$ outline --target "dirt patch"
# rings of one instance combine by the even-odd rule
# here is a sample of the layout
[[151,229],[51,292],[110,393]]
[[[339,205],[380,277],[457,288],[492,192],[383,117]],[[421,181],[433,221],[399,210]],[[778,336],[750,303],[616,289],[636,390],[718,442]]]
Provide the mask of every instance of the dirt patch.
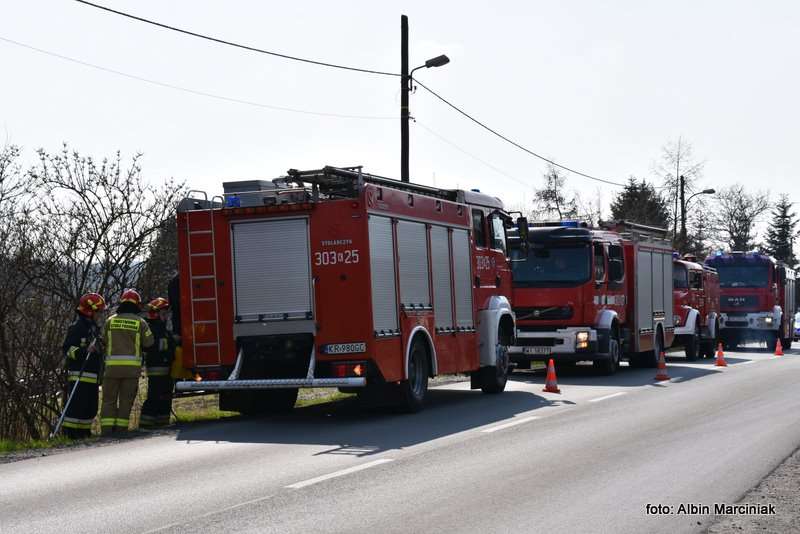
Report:
[[743,515],[715,516],[714,522],[706,532],[713,534],[721,534],[751,532],[777,533],[800,532],[800,464],[800,449],[798,449],[777,468],[760,482],[756,487],[748,492],[737,504],[774,505],[775,515]]

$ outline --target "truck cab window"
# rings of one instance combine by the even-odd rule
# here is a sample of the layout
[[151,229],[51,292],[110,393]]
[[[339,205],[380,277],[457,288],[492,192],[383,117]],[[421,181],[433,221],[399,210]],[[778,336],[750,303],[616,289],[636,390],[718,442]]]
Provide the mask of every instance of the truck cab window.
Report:
[[605,258],[604,247],[602,243],[595,243],[593,247],[594,253],[594,266],[595,282],[601,282],[605,281],[606,268],[605,263]]
[[485,228],[485,220],[484,213],[480,210],[472,210],[472,227],[475,244],[478,247],[487,248],[487,236]]
[[689,287],[692,289],[703,289],[703,276],[701,271],[693,270],[689,272]]
[[610,245],[608,251],[609,277],[609,281],[615,283],[620,283],[624,281],[625,274],[624,265],[623,247],[619,245]]
[[504,223],[500,216],[494,214],[490,219],[490,223],[492,234],[492,249],[501,250],[505,253],[507,253],[506,240],[506,232]]

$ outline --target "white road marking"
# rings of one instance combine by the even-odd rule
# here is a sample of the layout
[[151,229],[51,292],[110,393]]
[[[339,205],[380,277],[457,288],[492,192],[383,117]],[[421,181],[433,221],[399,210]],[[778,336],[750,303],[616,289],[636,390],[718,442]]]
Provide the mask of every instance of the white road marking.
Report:
[[781,357],[782,356],[774,355],[769,358],[770,359],[776,359]]
[[538,416],[530,416],[532,417],[513,418],[510,422],[482,430],[483,433],[491,433],[508,428],[529,422],[541,418]]
[[756,360],[749,360],[747,361],[743,362],[733,365],[743,365],[756,363]]
[[350,474],[393,461],[393,459],[379,459],[363,464],[316,477],[310,479],[286,486],[286,488],[293,489],[299,489],[334,478]]
[[601,397],[588,400],[588,402],[598,402],[612,398],[624,395],[627,393],[625,392],[618,392],[612,394]]

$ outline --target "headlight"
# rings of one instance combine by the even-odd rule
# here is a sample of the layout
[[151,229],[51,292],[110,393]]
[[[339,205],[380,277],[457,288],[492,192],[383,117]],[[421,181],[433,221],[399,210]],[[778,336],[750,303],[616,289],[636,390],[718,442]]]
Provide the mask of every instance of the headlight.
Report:
[[773,323],[773,318],[771,317],[765,317],[764,320],[765,324],[770,325]]
[[576,332],[576,349],[587,349],[589,346],[589,342],[590,336],[589,332]]

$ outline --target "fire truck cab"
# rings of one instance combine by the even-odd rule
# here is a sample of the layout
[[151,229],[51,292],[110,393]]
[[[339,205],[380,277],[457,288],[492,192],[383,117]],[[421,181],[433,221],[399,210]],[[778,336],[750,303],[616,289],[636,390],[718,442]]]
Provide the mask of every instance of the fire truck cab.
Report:
[[674,333],[672,307],[672,255],[668,243],[656,234],[661,230],[627,223],[617,223],[604,228],[591,228],[573,221],[531,225],[527,233],[527,243],[516,234],[511,256],[514,284],[513,302],[517,320],[517,344],[510,349],[511,360],[520,365],[529,365],[531,361],[552,359],[561,364],[589,361],[604,374],[616,373],[621,358],[628,358],[634,365],[655,366],[660,352],[672,344]]
[[699,356],[712,358],[719,339],[719,302],[720,298],[719,277],[715,269],[698,263],[695,257],[687,255],[680,259],[677,254],[673,262],[673,288],[674,304],[675,344],[683,346],[687,360],[693,361]]
[[373,400],[398,402],[412,412],[423,408],[429,377],[451,373],[471,373],[473,388],[496,394],[505,388],[508,365],[507,347],[513,344],[515,329],[505,231],[511,220],[498,199],[475,191],[445,190],[364,174],[360,167],[343,168],[327,167],[319,170],[295,171],[270,182],[226,183],[224,196],[209,200],[197,193],[180,204],[178,216],[181,301],[184,366],[196,379],[176,383],[179,391],[220,391],[220,408],[246,412],[280,411],[293,407],[300,387],[336,387]]
[[774,350],[779,338],[784,348],[789,348],[793,340],[794,319],[796,308],[795,272],[787,266],[768,255],[752,252],[736,252],[724,253],[720,251],[706,259],[706,264],[718,270],[720,282],[720,319],[721,337],[726,346],[733,348],[748,341],[765,342],[769,350]]

